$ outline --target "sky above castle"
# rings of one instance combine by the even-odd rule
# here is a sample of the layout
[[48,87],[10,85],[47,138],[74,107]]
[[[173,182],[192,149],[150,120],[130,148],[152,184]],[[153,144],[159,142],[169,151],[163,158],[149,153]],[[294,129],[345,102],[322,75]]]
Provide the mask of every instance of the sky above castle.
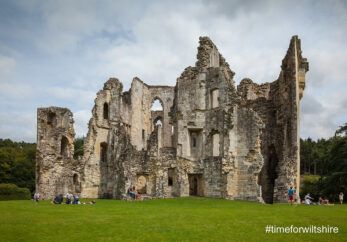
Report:
[[237,85],[245,76],[258,83],[275,81],[280,73],[281,62],[287,51],[291,36],[298,35],[301,40],[303,56],[309,60],[310,70],[306,76],[306,87],[301,104],[301,137],[319,138],[332,136],[337,127],[347,122],[347,43],[347,1],[210,1],[206,0],[192,1],[94,1],[86,0],[80,1],[22,0],[12,1],[0,0],[0,138],[10,138],[14,140],[36,142],[36,109],[40,107],[55,106],[66,107],[73,111],[77,136],[87,135],[87,127],[97,90],[103,89],[103,84],[110,77],[117,77],[124,85],[124,90],[128,90],[135,75],[148,84],[175,86],[176,79],[187,66],[195,64],[199,36],[209,36],[236,74],[234,78]]

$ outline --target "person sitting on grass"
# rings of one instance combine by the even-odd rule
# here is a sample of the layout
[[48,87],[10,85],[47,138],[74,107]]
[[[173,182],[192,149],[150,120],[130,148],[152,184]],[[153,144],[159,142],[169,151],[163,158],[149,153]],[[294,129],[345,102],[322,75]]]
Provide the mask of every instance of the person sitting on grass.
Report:
[[328,201],[327,197],[324,197],[324,199],[322,201],[324,205],[331,205],[329,203],[329,199]]
[[305,204],[310,205],[314,205],[314,203],[310,200],[314,200],[312,199],[314,198],[310,197],[310,193],[309,193],[304,197],[305,203]]
[[66,204],[71,204],[72,195],[70,191],[68,191],[66,195]]
[[127,194],[132,198],[134,198],[134,194],[132,192],[132,184],[130,184],[130,186],[127,191]]
[[79,202],[79,198],[77,194],[74,194],[73,197],[73,204],[78,204]]
[[339,195],[339,199],[341,206],[343,203],[343,199],[344,195],[341,191]]
[[63,202],[63,194],[59,194],[61,195],[56,196],[52,202],[52,204],[62,204]]
[[136,186],[133,186],[132,193],[134,194],[134,198],[135,200],[140,196],[137,191],[135,187]]
[[294,202],[294,196],[295,192],[294,188],[293,190],[291,186],[290,189],[288,191],[289,199],[292,206]]

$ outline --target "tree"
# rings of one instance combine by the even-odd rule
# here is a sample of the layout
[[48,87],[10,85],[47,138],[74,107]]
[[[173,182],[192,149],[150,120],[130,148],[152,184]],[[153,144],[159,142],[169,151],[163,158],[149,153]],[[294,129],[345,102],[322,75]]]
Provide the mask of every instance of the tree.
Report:
[[80,156],[83,156],[84,152],[84,139],[86,138],[82,137],[79,137],[74,140],[74,159],[76,159]]

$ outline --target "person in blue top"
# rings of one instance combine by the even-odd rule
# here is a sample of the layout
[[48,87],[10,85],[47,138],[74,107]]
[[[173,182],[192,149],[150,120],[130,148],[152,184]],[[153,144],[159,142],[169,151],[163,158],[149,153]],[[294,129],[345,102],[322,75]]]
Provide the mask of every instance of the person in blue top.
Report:
[[289,200],[291,204],[292,206],[294,202],[294,200],[295,188],[294,190],[291,186],[289,190],[288,189]]

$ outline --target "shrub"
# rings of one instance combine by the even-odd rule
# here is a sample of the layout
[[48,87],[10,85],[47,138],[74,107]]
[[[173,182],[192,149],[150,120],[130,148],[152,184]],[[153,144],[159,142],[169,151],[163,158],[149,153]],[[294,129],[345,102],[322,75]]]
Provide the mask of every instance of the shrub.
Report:
[[17,186],[14,184],[0,184],[0,201],[7,200],[27,200],[31,198],[30,190],[27,188],[21,188]]
[[322,191],[323,183],[322,185],[322,180],[319,176],[307,175],[302,177],[304,178],[303,179],[300,190],[300,196],[302,200],[306,194],[309,193],[310,193],[311,197],[312,197],[316,200],[318,200],[318,197],[323,196]]

